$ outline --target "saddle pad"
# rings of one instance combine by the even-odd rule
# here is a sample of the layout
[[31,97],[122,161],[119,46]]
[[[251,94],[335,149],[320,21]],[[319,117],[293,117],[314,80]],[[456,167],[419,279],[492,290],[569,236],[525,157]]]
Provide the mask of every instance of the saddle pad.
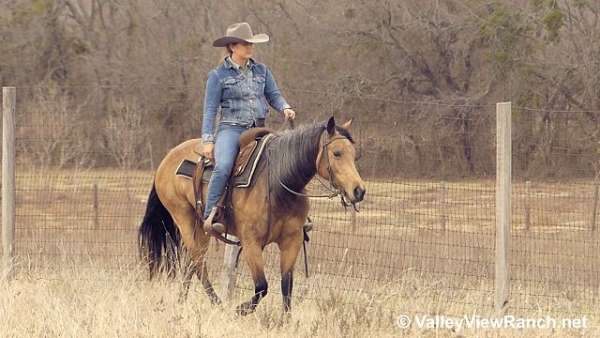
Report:
[[184,159],[178,166],[176,171],[176,175],[184,177],[191,179],[193,176],[195,168],[197,164],[198,163],[187,159]]

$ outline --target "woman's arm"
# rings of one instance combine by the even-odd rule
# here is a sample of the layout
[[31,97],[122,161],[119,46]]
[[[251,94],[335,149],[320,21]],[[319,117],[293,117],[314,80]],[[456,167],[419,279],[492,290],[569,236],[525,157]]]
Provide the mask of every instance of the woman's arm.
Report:
[[216,71],[214,70],[209,72],[205,90],[205,94],[203,111],[202,134],[202,139],[204,143],[214,143],[214,123],[217,112],[220,105],[222,92],[218,77]]
[[266,71],[265,88],[264,94],[269,104],[276,110],[281,113],[286,109],[291,108],[291,107],[286,101],[283,97],[279,89],[278,88],[272,73],[268,67],[267,67]]

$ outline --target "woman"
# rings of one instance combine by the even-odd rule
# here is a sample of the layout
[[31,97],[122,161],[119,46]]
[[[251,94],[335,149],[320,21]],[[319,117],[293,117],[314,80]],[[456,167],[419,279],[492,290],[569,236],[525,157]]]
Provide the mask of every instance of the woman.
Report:
[[[213,223],[214,209],[223,192],[228,181],[239,150],[239,135],[249,128],[263,126],[269,105],[284,115],[285,119],[295,119],[295,113],[282,96],[268,67],[252,59],[254,43],[263,43],[269,41],[269,36],[265,34],[253,34],[248,23],[243,22],[231,25],[227,28],[226,35],[214,41],[213,46],[226,48],[228,54],[220,65],[209,72],[205,93],[202,132],[203,147],[202,155],[212,160],[215,164],[212,176],[208,185],[207,199],[204,211],[204,230],[212,229],[221,233],[226,232],[222,223]],[[215,118],[220,107],[221,117],[215,134]]]

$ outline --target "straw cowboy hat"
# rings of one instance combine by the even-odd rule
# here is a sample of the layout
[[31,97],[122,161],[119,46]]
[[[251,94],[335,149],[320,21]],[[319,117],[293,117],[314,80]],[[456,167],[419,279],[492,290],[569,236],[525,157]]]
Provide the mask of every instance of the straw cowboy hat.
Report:
[[269,35],[262,33],[254,35],[249,24],[245,22],[237,23],[231,25],[227,28],[225,36],[215,40],[213,43],[213,47],[224,47],[231,43],[247,42],[250,43],[263,43],[269,41]]

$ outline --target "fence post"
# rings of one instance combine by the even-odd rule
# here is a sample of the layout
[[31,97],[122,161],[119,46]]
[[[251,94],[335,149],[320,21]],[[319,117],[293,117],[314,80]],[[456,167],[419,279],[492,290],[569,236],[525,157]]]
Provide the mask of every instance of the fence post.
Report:
[[[236,266],[235,266],[237,257],[239,253],[241,247],[232,245],[225,245],[224,256],[224,260],[223,269],[221,274],[222,286],[222,296],[223,300],[228,301],[232,298],[236,285],[237,275]],[[238,240],[235,236],[231,235],[227,235],[227,238],[234,241]]]
[[13,258],[14,242],[15,220],[15,125],[16,87],[3,87],[2,94],[3,133],[2,154],[2,233],[3,261],[2,268],[6,279],[11,279],[13,275]]
[[93,226],[96,231],[99,227],[99,204],[98,191],[98,187],[97,183],[93,183],[93,205],[94,213]]
[[357,213],[355,209],[356,208],[351,208],[351,230],[353,234],[356,234],[357,230]]
[[592,218],[591,225],[591,230],[592,232],[596,232],[597,228],[597,212],[599,196],[599,183],[597,182],[595,183],[594,192],[594,201]]
[[446,202],[448,195],[448,185],[446,181],[442,181],[441,180],[438,194],[439,204],[438,204],[440,212],[440,217],[439,221],[440,223],[440,227],[442,231],[446,231],[447,227],[448,217],[446,213]]
[[152,143],[150,140],[148,143],[148,148],[150,163],[150,170],[153,171],[154,171],[154,163],[153,154]]
[[531,187],[531,183],[530,181],[526,181],[525,186],[525,199],[524,203],[525,213],[525,231],[529,231],[530,230],[531,222],[531,214],[530,199]]
[[505,311],[508,304],[509,292],[510,288],[509,283],[509,266],[508,262],[509,246],[511,223],[511,157],[512,153],[511,148],[511,102],[497,103],[496,117],[497,129],[497,144],[496,193],[496,239],[495,284],[495,307],[497,314],[501,314]]

